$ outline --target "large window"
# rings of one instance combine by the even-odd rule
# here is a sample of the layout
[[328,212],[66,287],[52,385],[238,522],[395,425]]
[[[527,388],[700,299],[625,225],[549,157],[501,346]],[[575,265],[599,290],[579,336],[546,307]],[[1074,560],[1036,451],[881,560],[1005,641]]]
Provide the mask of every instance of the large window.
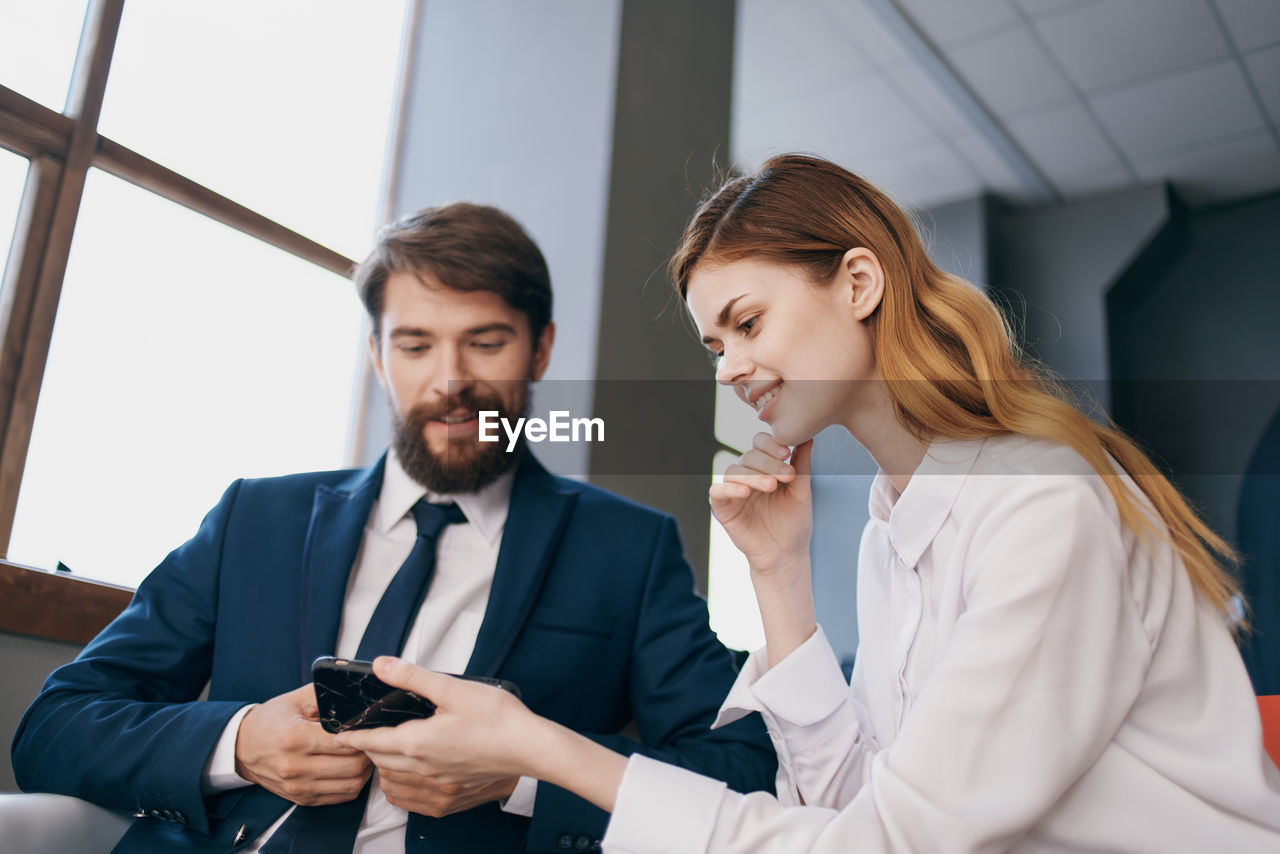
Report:
[[225,0],[213,5],[164,0],[43,0],[39,3],[0,3],[0,191],[0,237],[14,234],[0,297],[0,554],[14,562],[52,570],[61,563],[77,574],[131,587],[170,550],[192,534],[200,518],[233,478],[342,466],[346,460],[353,382],[361,370],[361,310],[345,275],[369,244],[378,219],[379,192],[393,110],[406,0],[272,0]]

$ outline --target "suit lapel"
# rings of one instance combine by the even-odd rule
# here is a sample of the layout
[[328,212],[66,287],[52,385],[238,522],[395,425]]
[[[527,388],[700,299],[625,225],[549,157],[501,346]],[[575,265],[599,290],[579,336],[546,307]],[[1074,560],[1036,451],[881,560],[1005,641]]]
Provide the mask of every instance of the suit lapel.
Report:
[[515,480],[487,607],[471,658],[465,672],[469,675],[494,676],[501,666],[529,615],[577,499],[577,494],[548,473],[532,456],[526,454],[520,465]]
[[321,485],[316,488],[311,519],[302,563],[301,642],[303,679],[310,682],[311,664],[317,656],[334,655],[348,579],[362,539],[363,530],[381,487],[385,462],[385,455],[372,468],[354,474],[352,478],[336,487]]

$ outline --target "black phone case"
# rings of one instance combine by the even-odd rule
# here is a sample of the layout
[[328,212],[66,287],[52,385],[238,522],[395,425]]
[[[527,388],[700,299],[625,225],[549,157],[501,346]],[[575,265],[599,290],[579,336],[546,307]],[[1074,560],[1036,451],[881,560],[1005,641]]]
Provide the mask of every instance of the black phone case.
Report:
[[[431,717],[437,707],[430,700],[410,691],[389,686],[373,675],[371,662],[327,657],[322,657],[313,662],[312,673],[321,725],[327,732],[336,733],[346,730],[392,726],[411,720]],[[465,679],[484,682],[504,689],[519,697],[519,688],[509,681],[476,676],[457,676]]]

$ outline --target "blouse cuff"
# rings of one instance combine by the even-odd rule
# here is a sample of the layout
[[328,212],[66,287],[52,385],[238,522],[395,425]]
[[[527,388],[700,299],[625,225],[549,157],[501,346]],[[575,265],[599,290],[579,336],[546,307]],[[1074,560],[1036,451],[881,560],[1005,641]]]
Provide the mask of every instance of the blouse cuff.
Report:
[[820,625],[811,637],[784,659],[759,677],[750,688],[762,712],[796,727],[808,727],[829,718],[834,711],[848,700],[850,689],[828,640]]
[[727,787],[724,783],[635,753],[629,758],[616,798],[613,812],[603,842],[604,849],[617,854],[702,854],[706,852]]
[[774,667],[768,668],[766,650],[758,650],[749,657],[719,712],[713,727],[723,725],[757,711],[761,714],[779,761],[779,797],[787,799],[794,766],[793,758],[841,733],[857,728],[856,716],[849,702],[850,689],[823,629],[819,625],[813,635]]

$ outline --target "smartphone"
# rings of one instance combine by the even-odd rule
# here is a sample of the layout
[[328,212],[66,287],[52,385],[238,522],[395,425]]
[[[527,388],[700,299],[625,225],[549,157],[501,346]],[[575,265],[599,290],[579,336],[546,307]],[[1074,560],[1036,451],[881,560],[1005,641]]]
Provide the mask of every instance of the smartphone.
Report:
[[[430,700],[413,692],[389,686],[373,675],[372,662],[321,656],[312,663],[312,674],[321,726],[328,732],[337,733],[345,730],[394,726],[409,720],[430,717],[437,708]],[[451,674],[457,678],[483,682],[506,690],[519,697],[521,692],[513,682],[487,677]]]

